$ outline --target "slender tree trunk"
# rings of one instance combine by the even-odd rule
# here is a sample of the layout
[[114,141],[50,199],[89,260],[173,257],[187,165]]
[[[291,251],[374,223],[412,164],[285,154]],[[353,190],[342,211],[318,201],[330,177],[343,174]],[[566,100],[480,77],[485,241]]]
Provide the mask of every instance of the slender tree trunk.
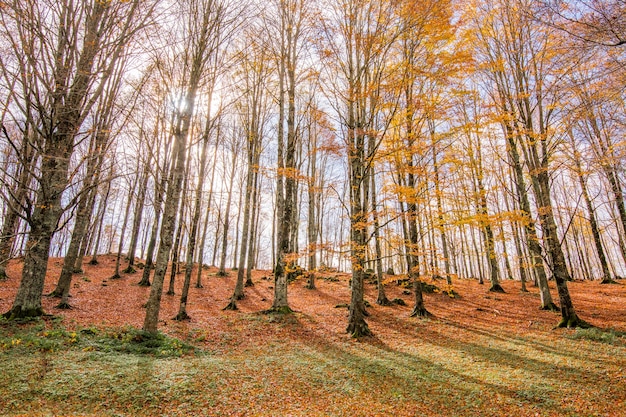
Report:
[[[191,223],[191,227],[186,257],[185,274],[182,292],[180,300],[179,311],[174,320],[186,320],[190,318],[187,312],[188,297],[191,280],[193,265],[193,259],[195,252],[198,229],[200,221],[202,208],[202,198],[206,168],[207,151],[212,126],[211,119],[208,119],[204,131],[202,141],[202,148],[199,162],[200,170],[198,176],[198,181],[195,196],[193,213]],[[198,270],[202,269],[201,263],[198,263]]]
[[137,180],[138,179],[134,178],[131,183],[131,185],[128,194],[128,200],[126,205],[125,212],[120,235],[118,249],[116,257],[115,270],[113,275],[110,279],[118,279],[121,277],[120,272],[120,267],[126,230],[128,225],[130,210],[132,201],[132,197],[135,191]]
[[[256,250],[255,245],[258,222],[256,221],[257,215],[256,215],[258,208],[258,177],[259,179],[258,170],[255,169],[253,184],[253,194],[251,198],[251,219],[249,238],[249,248],[247,257],[247,261],[245,286],[248,287],[254,286],[252,279],[252,271],[255,261]],[[255,157],[254,165],[258,166],[259,162],[259,158]]]
[[[244,292],[244,286],[245,264],[247,258],[248,242],[248,237],[250,226],[250,211],[252,191],[253,181],[253,173],[254,167],[252,166],[251,149],[248,150],[249,157],[246,178],[244,204],[243,210],[239,209],[243,214],[243,223],[241,237],[241,243],[239,257],[239,262],[237,270],[237,276],[235,288],[228,305],[223,310],[237,310],[236,301],[243,299],[245,295]],[[253,145],[249,142],[248,146],[249,148]],[[249,141],[251,142],[255,139],[249,138]]]
[[382,260],[382,253],[380,241],[381,242],[379,218],[377,208],[377,196],[375,176],[373,168],[370,173],[371,184],[370,191],[372,210],[374,233],[375,252],[376,260],[376,271],[377,293],[377,298],[376,303],[379,305],[388,306],[392,304],[385,294],[383,279],[384,279]]
[[143,171],[141,183],[140,184],[136,201],[135,210],[131,234],[131,239],[128,254],[128,264],[123,273],[134,273],[135,271],[134,266],[137,247],[139,239],[139,234],[142,221],[148,183],[149,177],[148,169],[151,159],[149,156],[148,161]]
[[182,128],[178,128],[174,135],[173,168],[168,183],[163,214],[163,223],[161,228],[159,248],[157,254],[155,266],[155,272],[149,298],[146,307],[146,314],[143,327],[143,330],[151,333],[157,333],[157,327],[164,279],[171,249],[172,249],[174,230],[176,223],[176,216],[178,209],[184,174],[185,160],[185,152],[186,138],[188,133],[190,113],[178,122],[183,124]]
[[312,136],[309,128],[309,144],[308,189],[307,237],[308,243],[308,280],[306,288],[311,289],[315,289],[315,274],[317,269],[318,233],[318,223],[316,209],[317,192],[315,186],[317,174],[317,145],[316,136]]
[[[558,307],[553,302],[549,287],[543,259],[543,252],[537,234],[534,220],[532,219],[529,198],[523,173],[515,134],[513,129],[510,125],[505,125],[505,130],[507,138],[507,148],[510,159],[512,161],[516,191],[521,211],[524,217],[523,223],[527,245],[531,256],[532,267],[539,287],[541,303],[541,309],[546,310],[557,311]],[[522,140],[518,136],[517,140]]]
[[[7,280],[6,267],[11,256],[12,249],[15,241],[16,232],[19,226],[19,207],[22,207],[28,194],[28,189],[27,185],[32,177],[33,151],[29,138],[29,134],[26,130],[20,152],[17,156],[21,163],[19,167],[19,173],[16,175],[17,179],[14,188],[11,192],[14,201],[8,201],[6,214],[4,215],[2,230],[0,233],[0,281]],[[9,141],[9,135],[4,126],[2,126],[2,131]]]
[[160,180],[155,176],[155,195],[154,210],[155,210],[150,237],[148,244],[145,262],[145,266],[142,273],[142,277],[138,284],[140,286],[150,286],[150,274],[153,267],[154,252],[156,248],[156,243],[160,227],[162,207],[165,190],[167,186],[167,178],[170,174],[169,169],[170,162],[168,160],[168,155],[166,154],[164,158],[165,162],[165,165],[161,174],[162,176]]
[[612,279],[602,242],[594,208],[587,189],[587,185],[584,177],[578,152],[575,149],[574,154],[574,160],[577,171],[577,175],[589,216],[589,223],[592,230],[593,239],[596,250],[596,253],[600,262],[603,275],[602,282],[604,284],[616,283],[613,279]]
[[[56,287],[50,295],[50,296],[63,298],[56,308],[66,309],[70,308],[69,299],[69,294],[72,276],[77,256],[80,248],[80,244],[86,232],[93,207],[88,205],[91,200],[92,189],[97,185],[102,160],[104,155],[100,154],[108,141],[108,134],[97,132],[90,147],[89,159],[87,163],[87,167],[84,182],[79,199],[76,212],[76,218],[68,250],[64,258],[61,274]],[[104,132],[108,131],[107,127]]]
[[[112,175],[109,174],[109,178],[106,183],[106,190],[103,198],[101,198],[98,210],[97,217],[99,220],[98,225],[98,229],[95,240],[93,243],[93,248],[92,257],[89,264],[94,265],[98,264],[97,256],[99,251],[104,223],[104,216],[107,205],[111,187],[111,181]],[[114,164],[111,164],[111,174],[113,169]]]
[[[435,193],[437,208],[437,228],[441,236],[442,252],[444,260],[444,265],[447,284],[452,285],[449,254],[445,228],[445,223],[439,172],[439,164],[437,160],[437,155],[434,140],[434,126],[430,128],[431,132],[433,156],[433,167],[434,179]],[[430,118],[428,122],[432,122]],[[433,123],[429,123],[430,126]]]
[[230,178],[231,178],[226,205],[223,224],[222,249],[219,268],[218,275],[221,276],[226,276],[226,258],[228,247],[228,237],[230,222],[230,212],[232,197],[233,188],[237,154],[233,148],[233,153],[232,157]]
[[[426,308],[424,303],[422,285],[419,269],[419,258],[417,253],[419,242],[419,235],[417,222],[418,216],[417,204],[413,201],[407,202],[407,209],[409,241],[408,266],[408,271],[409,277],[413,284],[415,303],[413,310],[410,315],[412,317],[427,317],[432,315]],[[415,181],[414,174],[409,171],[407,184],[412,190],[416,186]]]
[[171,254],[171,264],[169,286],[166,295],[175,295],[175,279],[178,272],[179,259],[182,237],[184,230],[186,205],[189,174],[189,168],[190,170],[189,162],[191,158],[188,155],[182,187],[182,195],[179,206],[178,223],[177,230],[175,236],[174,245]]

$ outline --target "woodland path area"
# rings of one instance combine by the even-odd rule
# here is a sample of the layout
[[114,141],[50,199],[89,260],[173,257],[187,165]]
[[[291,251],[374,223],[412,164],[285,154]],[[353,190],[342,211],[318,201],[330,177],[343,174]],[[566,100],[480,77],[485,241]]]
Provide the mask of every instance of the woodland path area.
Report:
[[[337,273],[318,274],[317,290],[306,290],[303,277],[289,285],[289,302],[295,313],[288,315],[261,314],[271,306],[273,280],[267,271],[254,271],[254,286],[246,289],[246,297],[238,303],[239,311],[222,311],[230,296],[236,273],[220,278],[212,267],[203,274],[204,289],[192,288],[188,310],[191,321],[173,322],[178,308],[180,284],[174,296],[164,295],[159,326],[163,333],[195,348],[178,356],[154,355],[105,351],[87,343],[90,334],[141,327],[149,288],[136,286],[140,274],[124,274],[121,279],[111,280],[115,257],[102,255],[99,266],[86,265],[85,272],[74,278],[70,310],[55,310],[56,299],[44,298],[44,311],[57,317],[23,324],[0,323],[0,415],[13,416],[192,416],[235,415],[244,416],[310,415],[351,416],[626,416],[626,285],[602,285],[597,282],[571,282],[569,286],[580,316],[598,328],[587,330],[553,329],[560,319],[558,313],[539,310],[538,290],[530,285],[528,294],[519,292],[519,282],[503,281],[504,294],[490,293],[475,280],[454,280],[454,289],[461,297],[453,299],[443,293],[425,294],[427,308],[435,315],[429,319],[409,318],[413,296],[390,279],[387,285],[389,299],[402,298],[407,306],[377,307],[375,285],[366,284],[366,298],[371,304],[367,321],[375,336],[354,340],[346,333],[347,309],[339,306],[350,301],[348,275]],[[7,281],[0,283],[0,310],[8,311],[19,282],[21,264],[18,259],[9,264]],[[45,291],[50,293],[60,272],[62,259],[51,259]],[[40,338],[57,343],[57,348],[41,349]]]

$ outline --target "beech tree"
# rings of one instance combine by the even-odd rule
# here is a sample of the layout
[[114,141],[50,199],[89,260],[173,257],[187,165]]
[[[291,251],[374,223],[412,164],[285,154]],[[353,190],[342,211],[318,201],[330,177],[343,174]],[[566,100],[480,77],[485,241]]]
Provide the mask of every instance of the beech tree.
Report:
[[171,132],[173,142],[172,155],[172,168],[168,178],[163,211],[163,221],[160,234],[160,241],[155,264],[155,272],[146,311],[143,329],[154,334],[157,328],[163,284],[172,246],[185,170],[188,138],[193,117],[195,113],[198,93],[205,80],[207,70],[211,67],[207,64],[212,55],[207,53],[213,45],[212,41],[217,37],[217,24],[221,19],[219,12],[223,6],[219,0],[198,0],[179,5],[177,19],[181,20],[180,33],[171,34],[180,40],[180,54],[175,54],[184,67],[178,95],[175,91],[173,97],[174,102]]
[[370,170],[389,121],[380,123],[377,118],[385,104],[382,95],[383,82],[391,48],[398,29],[394,3],[386,1],[342,0],[329,4],[322,22],[324,40],[320,52],[322,61],[333,74],[328,74],[328,89],[341,124],[345,152],[348,163],[350,234],[350,257],[352,273],[351,284],[351,297],[347,332],[356,337],[371,335],[370,330],[365,320],[366,313],[364,301],[364,276],[366,265],[366,250],[369,238],[368,233]]
[[62,203],[62,197],[70,181],[71,158],[77,143],[89,128],[85,122],[98,98],[104,93],[117,62],[127,53],[125,49],[146,25],[157,3],[153,1],[105,2],[99,1],[69,2],[42,2],[31,0],[3,2],[2,7],[2,41],[11,46],[11,56],[3,63],[5,74],[13,75],[16,88],[20,89],[19,112],[32,131],[32,140],[39,160],[36,195],[26,215],[30,228],[21,283],[12,307],[4,316],[11,318],[42,315],[41,298],[52,236],[66,207]]
[[243,222],[238,256],[233,259],[238,260],[237,273],[237,278],[234,290],[228,305],[223,309],[230,310],[237,310],[236,302],[244,297],[244,280],[248,252],[251,248],[249,239],[252,219],[252,201],[255,173],[259,168],[259,159],[267,121],[268,95],[268,84],[271,71],[268,53],[263,42],[258,42],[255,38],[258,34],[258,27],[251,26],[250,30],[245,35],[247,43],[245,55],[242,50],[238,50],[238,62],[240,69],[237,74],[237,80],[242,91],[240,99],[236,106],[239,110],[238,121],[241,126],[242,139],[246,150],[246,157],[244,187],[242,191],[243,203],[240,207],[239,213],[243,213]]
[[543,234],[544,245],[550,256],[552,274],[556,282],[559,295],[562,320],[558,326],[574,327],[585,324],[576,313],[567,286],[567,281],[571,280],[558,232],[552,199],[550,158],[554,151],[554,135],[553,128],[559,107],[557,103],[560,97],[558,77],[548,78],[556,72],[554,57],[556,39],[553,31],[538,26],[523,10],[531,7],[523,0],[505,1],[490,4],[477,2],[476,6],[483,14],[483,19],[487,19],[488,25],[482,25],[477,30],[483,44],[494,46],[489,50],[501,50],[501,56],[488,55],[487,64],[491,73],[505,78],[509,91],[497,90],[500,97],[508,101],[510,114],[502,115],[511,121],[526,163],[537,208],[537,213]]

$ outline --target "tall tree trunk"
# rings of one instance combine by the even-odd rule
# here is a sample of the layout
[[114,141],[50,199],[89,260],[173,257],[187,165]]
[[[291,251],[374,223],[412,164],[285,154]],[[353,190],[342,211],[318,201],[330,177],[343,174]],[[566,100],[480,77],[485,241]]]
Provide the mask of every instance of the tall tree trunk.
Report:
[[155,270],[149,298],[146,307],[146,314],[142,330],[152,333],[157,333],[158,320],[164,279],[173,242],[174,229],[176,225],[176,216],[178,209],[184,174],[186,149],[185,149],[191,114],[184,114],[179,122],[182,126],[177,127],[174,134],[173,167],[168,183],[163,214],[163,222],[160,235],[160,242],[155,264]]
[[514,133],[514,129],[509,125],[505,123],[505,129],[507,141],[507,149],[514,173],[514,180],[516,188],[516,192],[521,212],[524,217],[523,222],[526,240],[527,245],[531,256],[532,266],[539,287],[541,303],[541,309],[555,311],[559,309],[552,300],[544,264],[543,255],[543,249],[539,243],[539,239],[537,235],[535,223],[532,218],[529,198],[524,177],[516,138],[521,141],[521,138]]
[[447,283],[448,285],[452,285],[449,254],[445,228],[445,223],[442,199],[442,195],[439,172],[439,164],[437,159],[437,155],[434,138],[435,134],[434,126],[432,121],[429,117],[429,128],[432,141],[433,163],[433,167],[435,194],[437,209],[437,229],[440,233],[445,272]]
[[243,224],[242,228],[240,249],[236,283],[234,290],[228,305],[223,310],[237,310],[236,301],[240,300],[244,298],[244,285],[245,265],[247,258],[249,228],[250,230],[251,201],[253,182],[254,168],[252,162],[252,146],[253,138],[248,138],[248,159],[247,170],[244,194],[244,208],[239,210],[243,215]]
[[[253,183],[253,193],[251,199],[251,218],[249,238],[249,246],[246,265],[246,275],[245,286],[248,287],[254,286],[252,279],[252,270],[254,266],[256,254],[256,250],[255,243],[258,224],[257,220],[259,186],[258,182],[259,178],[258,169],[255,169]],[[259,158],[255,157],[254,165],[258,166],[259,162]]]
[[128,264],[123,273],[134,273],[135,271],[134,267],[137,247],[139,239],[139,234],[142,221],[149,177],[149,173],[148,169],[151,159],[149,155],[147,164],[144,167],[141,182],[139,186],[138,195],[136,200],[135,209],[131,234],[131,239],[127,257],[128,259]]
[[119,239],[118,250],[116,256],[115,268],[114,273],[111,277],[111,279],[117,279],[121,278],[120,271],[120,267],[123,249],[124,241],[129,219],[130,211],[131,206],[133,198],[132,197],[135,191],[137,183],[137,178],[132,178],[130,188],[128,192],[128,200],[126,206]]
[[374,234],[375,254],[377,293],[377,297],[376,304],[385,306],[392,305],[385,293],[383,280],[384,280],[382,261],[382,253],[380,241],[381,241],[379,216],[377,206],[377,195],[374,169],[371,169],[370,176],[371,183],[370,192],[372,210]]
[[108,178],[106,182],[106,192],[105,190],[104,195],[100,200],[97,216],[98,220],[98,227],[95,239],[93,243],[93,249],[92,256],[90,260],[89,264],[94,265],[98,264],[97,258],[101,242],[101,238],[104,225],[104,216],[108,202],[111,186],[111,182],[114,164],[112,164],[110,170]]
[[54,297],[61,297],[62,299],[56,308],[66,309],[70,308],[69,299],[69,294],[74,267],[81,243],[86,232],[91,213],[94,209],[87,204],[91,201],[91,196],[92,188],[97,187],[101,164],[104,156],[102,153],[109,139],[107,126],[103,131],[97,132],[92,139],[92,143],[90,147],[85,178],[77,206],[75,223],[71,238],[69,247],[64,258],[61,274],[56,287],[50,295]]
[[579,152],[574,149],[574,161],[576,168],[576,172],[578,179],[587,208],[589,216],[589,222],[592,232],[596,253],[600,262],[603,275],[602,282],[604,284],[616,283],[611,276],[604,249],[602,245],[600,232],[596,218],[596,213],[587,189],[587,185],[582,170]]
[[223,226],[222,245],[222,249],[219,268],[218,273],[219,276],[226,276],[226,259],[228,247],[228,237],[230,222],[230,212],[234,180],[236,166],[237,152],[235,152],[233,147],[233,152],[232,157],[230,179],[231,177],[230,185],[228,190],[228,194],[224,216]]
[[171,259],[171,264],[169,286],[166,295],[175,295],[175,279],[178,272],[180,250],[181,246],[182,236],[184,232],[186,204],[187,204],[187,194],[189,178],[190,160],[190,156],[188,154],[182,188],[182,194],[179,205],[178,224],[173,247],[170,255]]
[[[7,280],[6,267],[10,258],[20,220],[20,212],[24,206],[28,193],[28,189],[27,185],[32,177],[32,168],[34,153],[29,137],[29,133],[26,129],[20,151],[18,155],[16,155],[19,160],[18,168],[19,172],[15,176],[17,180],[9,194],[13,197],[13,201],[7,201],[7,210],[3,220],[2,229],[0,233],[0,281]],[[4,125],[2,125],[2,132],[8,141],[12,141]]]
[[[194,205],[186,257],[185,274],[181,296],[180,300],[179,311],[174,320],[186,320],[190,318],[187,312],[188,297],[191,280],[193,265],[193,260],[195,252],[198,229],[200,221],[202,208],[202,198],[206,168],[207,152],[212,125],[210,117],[206,123],[205,129],[203,134],[202,143],[202,148],[199,162],[200,170],[198,176],[198,182],[195,195]],[[198,263],[198,270],[202,269],[201,263]]]
[[315,186],[317,178],[317,136],[311,134],[311,128],[309,125],[309,140],[308,144],[309,148],[308,179],[307,186],[308,198],[307,229],[308,251],[308,280],[306,288],[311,289],[315,289],[315,274],[317,269],[318,233],[318,222],[316,210],[317,200],[318,193]]
[[[425,308],[423,296],[422,284],[419,271],[419,259],[418,255],[419,235],[417,221],[419,215],[417,205],[413,198],[407,204],[407,218],[409,238],[409,252],[407,257],[408,263],[408,272],[409,278],[413,284],[415,303],[413,310],[410,315],[412,317],[427,317],[432,314]],[[414,175],[409,168],[407,183],[411,190],[415,189],[416,183]]]

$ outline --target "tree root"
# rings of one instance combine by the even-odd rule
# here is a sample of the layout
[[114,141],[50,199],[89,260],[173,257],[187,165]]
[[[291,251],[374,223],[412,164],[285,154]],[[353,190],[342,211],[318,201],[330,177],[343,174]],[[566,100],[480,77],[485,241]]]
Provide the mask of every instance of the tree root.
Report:
[[553,302],[539,308],[542,310],[556,312],[560,312],[560,308]]
[[67,302],[62,301],[57,305],[55,307],[56,309],[69,310],[73,309],[73,307]]
[[191,317],[184,311],[180,311],[173,319],[173,320],[178,321],[184,321],[191,320]]
[[395,304],[391,301],[385,296],[381,297],[379,296],[376,301],[376,304],[383,306],[391,306]]
[[348,333],[354,338],[358,338],[372,336],[373,334],[364,320],[360,320],[359,323],[350,323],[345,331]]
[[20,306],[16,306],[1,316],[9,320],[15,320],[40,317],[46,315],[41,307],[29,309],[24,309]]
[[230,301],[228,305],[223,308],[222,311],[237,311],[238,309],[238,308],[236,304],[236,300],[234,296]]
[[270,309],[264,310],[261,312],[264,314],[290,314],[294,312],[289,306],[282,306],[280,307],[271,307]]
[[490,292],[501,293],[505,293],[505,291],[503,288],[500,284],[496,283],[497,284],[493,284],[488,291]]
[[56,289],[51,292],[52,293],[46,294],[47,297],[54,298],[61,298],[63,294],[63,291],[61,290]]
[[605,277],[601,282],[601,284],[620,284],[617,281],[609,277]]
[[420,317],[424,318],[433,317],[432,313],[429,312],[426,308],[422,307],[415,307],[411,313],[409,317]]
[[567,328],[571,329],[576,328],[586,329],[594,327],[594,326],[587,322],[581,319],[576,315],[572,316],[574,317],[564,318],[556,325],[555,329],[560,328]]

